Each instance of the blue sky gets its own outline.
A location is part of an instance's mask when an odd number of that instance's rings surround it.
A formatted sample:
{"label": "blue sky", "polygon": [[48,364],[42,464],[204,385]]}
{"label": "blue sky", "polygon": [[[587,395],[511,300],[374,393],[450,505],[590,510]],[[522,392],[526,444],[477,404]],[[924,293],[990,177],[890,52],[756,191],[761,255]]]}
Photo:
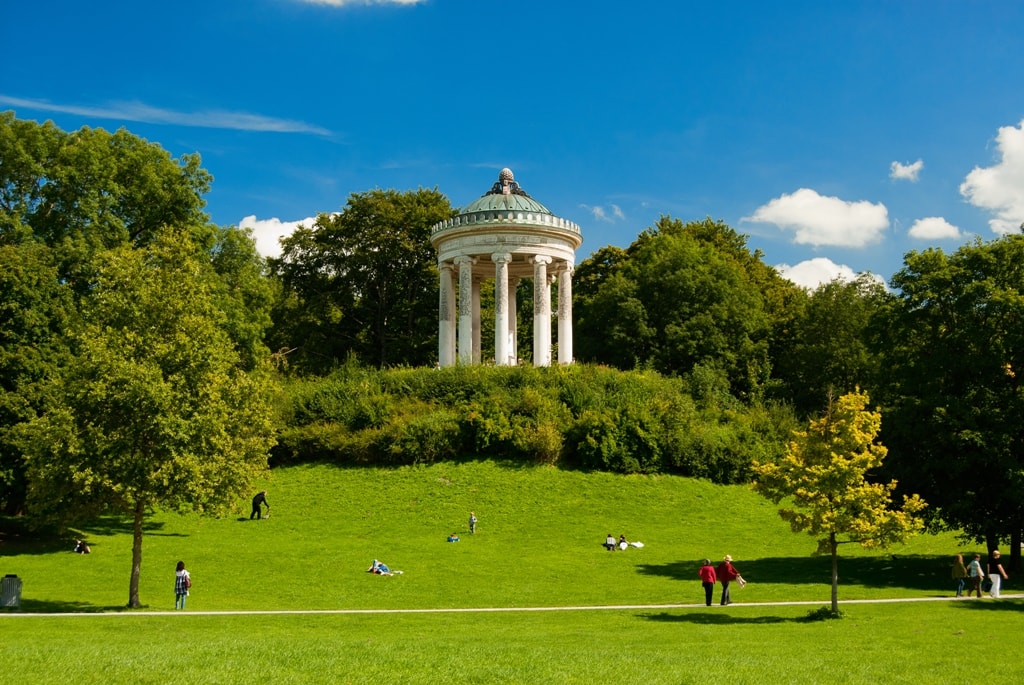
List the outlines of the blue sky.
{"label": "blue sky", "polygon": [[581,224],[584,237],[578,261],[605,245],[627,246],[662,214],[686,220],[711,216],[745,233],[767,262],[807,286],[837,275],[868,271],[888,280],[909,250],[938,246],[949,252],[977,236],[989,240],[1024,223],[1024,3],[1013,1],[678,2],[411,0],[398,1],[226,0],[90,3],[42,0],[0,3],[0,109],[72,130],[85,126],[129,130],[177,155],[198,152],[215,179],[206,207],[216,224],[252,227],[262,252],[273,253],[277,235],[321,212],[338,211],[351,193],[378,188],[437,188],[459,207],[487,192],[502,167],[512,168],[521,187],[556,214]]}

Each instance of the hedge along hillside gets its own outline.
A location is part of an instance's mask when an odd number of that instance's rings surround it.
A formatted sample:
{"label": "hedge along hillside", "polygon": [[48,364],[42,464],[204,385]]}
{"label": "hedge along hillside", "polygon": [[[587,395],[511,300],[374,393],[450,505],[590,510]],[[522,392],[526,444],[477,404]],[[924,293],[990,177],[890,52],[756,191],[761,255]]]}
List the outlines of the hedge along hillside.
{"label": "hedge along hillside", "polygon": [[781,454],[795,421],[787,408],[742,405],[726,395],[701,391],[695,399],[687,379],[665,377],[650,371],[623,371],[579,364],[565,367],[491,367],[483,366],[374,370],[349,363],[325,378],[292,380],[287,385],[286,417],[271,463],[329,462],[341,464],[397,464],[430,463],[448,459],[487,458],[626,473],[668,473],[709,479],[719,484],[747,481],[751,460],[770,460]]}

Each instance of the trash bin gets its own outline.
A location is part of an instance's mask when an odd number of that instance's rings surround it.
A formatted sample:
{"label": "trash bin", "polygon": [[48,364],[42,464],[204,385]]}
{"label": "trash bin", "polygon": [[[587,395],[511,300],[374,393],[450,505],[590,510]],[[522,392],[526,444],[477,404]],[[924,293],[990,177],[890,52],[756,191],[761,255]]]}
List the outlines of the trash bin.
{"label": "trash bin", "polygon": [[22,591],[22,581],[16,574],[8,574],[0,580],[0,606],[7,608],[20,608],[21,595]]}

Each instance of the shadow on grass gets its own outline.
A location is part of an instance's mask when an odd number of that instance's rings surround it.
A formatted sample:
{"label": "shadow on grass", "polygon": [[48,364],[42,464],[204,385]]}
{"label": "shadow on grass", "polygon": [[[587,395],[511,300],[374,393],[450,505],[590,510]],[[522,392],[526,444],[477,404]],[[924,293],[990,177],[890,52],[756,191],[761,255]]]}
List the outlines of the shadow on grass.
{"label": "shadow on grass", "polygon": [[676,613],[639,614],[638,618],[661,622],[674,623],[691,623],[705,625],[745,624],[760,625],[786,623],[805,623],[810,621],[807,617],[758,616],[750,617],[739,616],[727,613],[728,609],[723,609],[722,612]]}
{"label": "shadow on grass", "polygon": [[138,611],[127,609],[125,605],[113,606],[98,605],[86,602],[68,601],[49,601],[22,599],[20,609],[14,613],[38,613],[42,614],[59,613],[94,613],[120,611]]}
{"label": "shadow on grass", "polygon": [[994,600],[987,598],[974,598],[972,599],[958,601],[953,604],[956,608],[967,610],[1005,613],[1010,612],[1024,612],[1024,600],[1018,600],[1002,599]]}
{"label": "shadow on grass", "polygon": [[[848,584],[874,588],[899,587],[920,591],[932,591],[951,592],[950,570],[952,556],[882,554],[875,557],[838,557],[839,585]],[[776,583],[789,585],[798,584],[831,584],[831,559],[827,556],[807,557],[773,557],[747,560],[735,559],[734,564],[748,581],[760,584]],[[696,579],[702,560],[691,560],[658,565],[638,565],[638,572],[643,575],[661,576],[689,582]]]}
{"label": "shadow on grass", "polygon": [[[84,539],[92,548],[101,545],[93,538],[124,534],[131,534],[133,529],[131,521],[118,517],[108,516],[99,518],[77,527],[70,527],[63,531],[51,526],[35,529],[29,527],[24,519],[11,517],[0,517],[0,557],[19,555],[48,554],[64,551],[73,553],[74,539]],[[173,537],[188,537],[181,533],[168,533],[162,532],[165,526],[163,522],[146,521],[143,526],[144,534]]]}

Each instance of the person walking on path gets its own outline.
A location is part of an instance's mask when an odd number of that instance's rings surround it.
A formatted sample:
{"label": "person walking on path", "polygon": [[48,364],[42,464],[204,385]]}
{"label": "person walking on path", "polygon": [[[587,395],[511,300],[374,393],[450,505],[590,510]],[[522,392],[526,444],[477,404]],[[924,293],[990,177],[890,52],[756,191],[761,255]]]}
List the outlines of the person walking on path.
{"label": "person walking on path", "polygon": [[731,582],[736,580],[740,577],[740,573],[732,564],[732,557],[729,555],[725,555],[724,559],[718,566],[716,570],[716,575],[718,580],[722,585],[721,605],[724,606],[732,603],[731,602],[729,587]]}
{"label": "person walking on path", "polygon": [[990,553],[988,560],[988,574],[991,582],[990,595],[993,598],[999,598],[1001,594],[1001,581],[1008,578],[1001,562],[1001,554],[997,548]]}
{"label": "person walking on path", "polygon": [[709,559],[704,559],[701,567],[699,570],[699,574],[705,594],[706,605],[710,607],[712,605],[714,588],[716,581],[716,572]]}
{"label": "person walking on path", "polygon": [[186,598],[188,597],[191,584],[190,573],[186,570],[184,561],[177,562],[175,578],[175,609],[180,609],[184,610],[186,606]]}
{"label": "person walking on path", "polygon": [[468,523],[469,525],[469,529],[471,534],[475,534],[475,531],[477,522],[477,518],[474,513],[475,512],[470,512]]}
{"label": "person walking on path", "polygon": [[963,556],[959,554],[955,557],[952,569],[952,578],[956,585],[956,598],[962,597],[966,579],[968,576],[968,572],[963,560]]}
{"label": "person walking on path", "polygon": [[968,577],[971,583],[971,587],[968,590],[967,596],[970,597],[972,593],[976,593],[977,597],[981,599],[982,593],[981,586],[984,575],[980,561],[980,554],[976,553],[973,559],[968,566]]}
{"label": "person walking on path", "polygon": [[265,505],[269,513],[270,506],[267,500],[267,490],[262,490],[253,497],[252,502],[252,511],[250,516],[250,520],[254,519],[262,519],[262,505]]}

